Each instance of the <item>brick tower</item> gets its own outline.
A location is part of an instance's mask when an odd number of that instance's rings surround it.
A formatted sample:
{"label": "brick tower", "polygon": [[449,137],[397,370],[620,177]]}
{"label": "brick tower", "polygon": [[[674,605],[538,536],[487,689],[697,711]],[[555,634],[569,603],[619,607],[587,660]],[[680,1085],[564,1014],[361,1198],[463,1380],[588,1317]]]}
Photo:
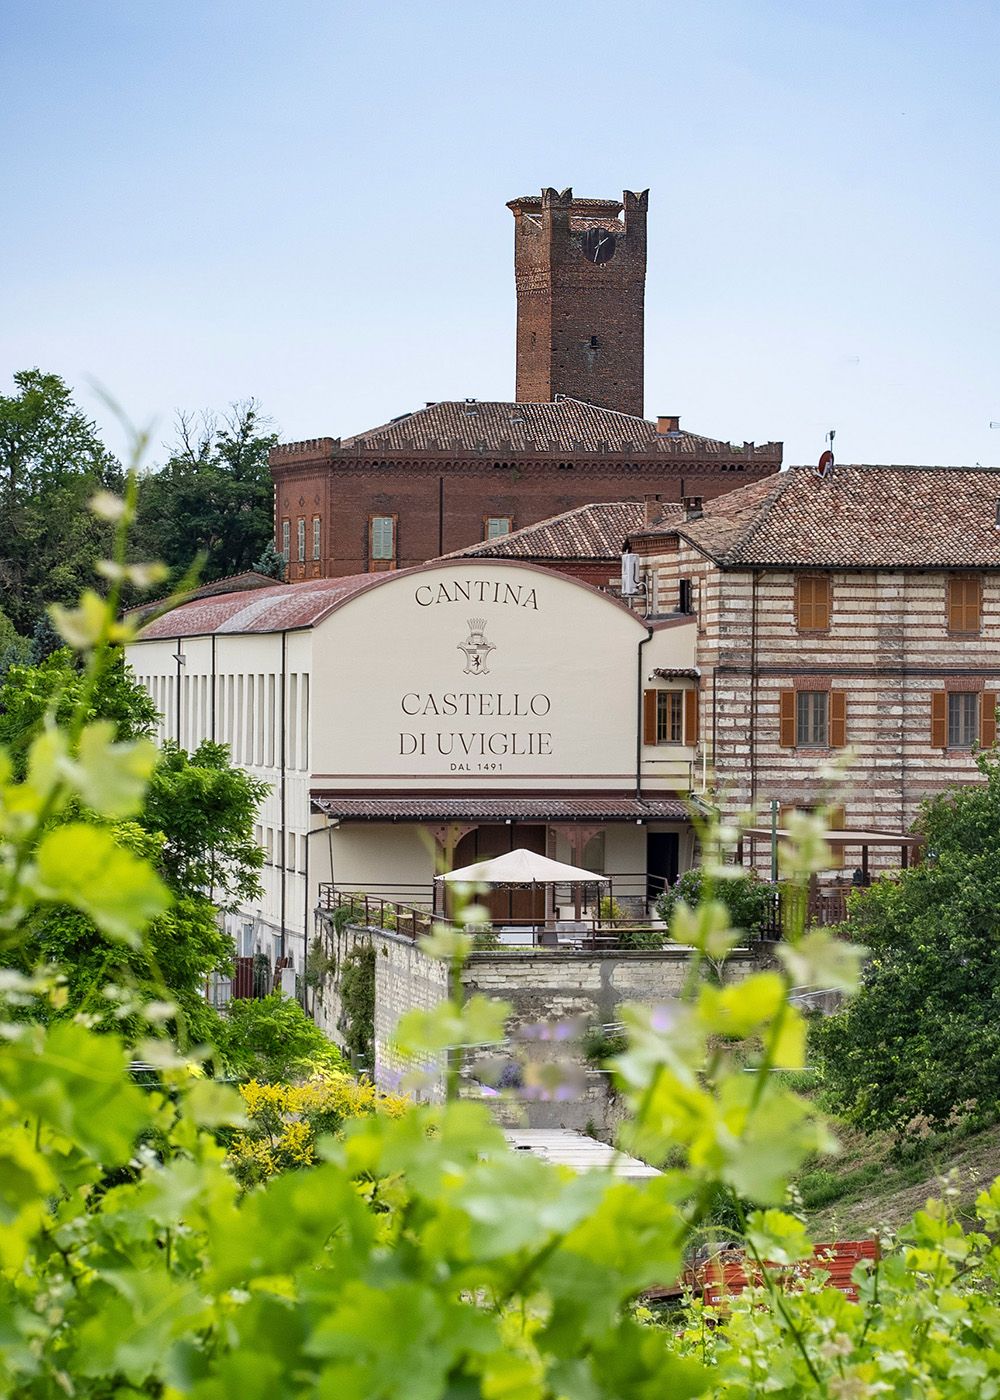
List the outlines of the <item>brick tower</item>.
{"label": "brick tower", "polygon": [[562,394],[639,417],[643,416],[643,350],[647,193],[623,192],[623,201],[574,199],[571,188],[560,192],[548,187],[539,197],[522,197],[508,202],[515,219],[515,275],[517,294],[516,397],[519,402],[547,402]]}

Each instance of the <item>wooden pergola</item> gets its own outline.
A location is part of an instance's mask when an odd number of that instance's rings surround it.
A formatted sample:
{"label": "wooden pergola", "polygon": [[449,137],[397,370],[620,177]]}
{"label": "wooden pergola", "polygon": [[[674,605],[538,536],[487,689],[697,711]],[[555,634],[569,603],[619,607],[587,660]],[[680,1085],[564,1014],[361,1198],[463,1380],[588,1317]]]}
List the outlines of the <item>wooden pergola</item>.
{"label": "wooden pergola", "polygon": [[[860,867],[864,884],[869,884],[869,849],[874,848],[898,848],[900,852],[900,868],[905,869],[912,863],[917,863],[920,851],[926,842],[924,837],[910,833],[844,829],[828,831],[824,836],[828,846],[843,851],[848,848],[861,849]],[[737,863],[744,864],[744,843],[748,837],[752,841],[761,840],[770,844],[773,836],[780,840],[791,840],[791,834],[787,828],[778,827],[772,832],[770,825],[747,828],[741,836],[737,846]]]}

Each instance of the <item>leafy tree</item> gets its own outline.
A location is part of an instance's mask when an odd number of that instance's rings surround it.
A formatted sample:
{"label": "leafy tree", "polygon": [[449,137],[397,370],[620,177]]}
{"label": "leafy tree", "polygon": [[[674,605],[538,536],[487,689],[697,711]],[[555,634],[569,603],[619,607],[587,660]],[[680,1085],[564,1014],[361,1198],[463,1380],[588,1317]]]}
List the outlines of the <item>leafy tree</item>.
{"label": "leafy tree", "polygon": [[11,667],[30,661],[32,648],[31,640],[18,634],[6,613],[0,608],[0,683],[4,679]]}
{"label": "leafy tree", "polygon": [[52,623],[48,613],[44,613],[39,619],[32,632],[30,653],[26,659],[33,665],[37,665],[63,646],[63,640],[58,633]]}
{"label": "leafy tree", "polygon": [[[169,995],[180,1006],[193,1039],[215,1041],[219,1020],[201,995],[208,974],[232,967],[232,943],[219,927],[218,910],[258,894],[263,855],[253,838],[254,819],[267,785],[230,765],[225,746],[205,742],[191,757],[168,743],[153,770],[141,810],[128,821],[116,822],[113,829],[119,845],[155,866],[175,900],[169,910],[152,921],[142,946],[105,940],[91,919],[68,907],[50,907],[29,916],[32,953],[64,970],[68,991],[59,1015],[86,1013],[102,1025],[117,1024],[134,1039],[142,1029],[135,1007],[153,997]],[[156,708],[119,653],[110,653],[96,683],[75,663],[72,652],[64,648],[36,667],[13,667],[0,688],[0,739],[22,775],[48,715],[65,725],[75,713],[86,723],[109,721],[120,744],[148,737],[156,726]],[[67,807],[67,817],[80,815],[76,804]],[[109,998],[108,987],[119,989]]]}
{"label": "leafy tree", "polygon": [[252,569],[273,537],[273,486],[268,463],[268,450],[277,440],[255,399],[234,404],[221,420],[210,414],[178,414],[176,438],[164,467],[144,477],[140,485],[139,522],[132,545],[140,557],[160,559],[170,568],[172,581],[177,583],[201,554],[204,558],[202,577],[208,581]]}
{"label": "leafy tree", "polygon": [[255,572],[280,580],[286,579],[287,561],[283,553],[278,551],[272,539],[269,539],[262,553],[252,566]]}
{"label": "leafy tree", "polygon": [[81,704],[86,722],[99,718],[112,721],[119,741],[128,741],[153,735],[158,717],[156,707],[146,691],[135,679],[120,650],[111,653],[96,685],[92,687],[86,672],[78,665],[72,652],[63,646],[37,665],[22,664],[11,667],[0,684],[0,741],[22,771],[30,745],[42,730],[47,715],[52,714],[57,723],[65,724]]}
{"label": "leafy tree", "polygon": [[0,581],[7,611],[18,632],[29,635],[43,613],[44,602],[73,602],[92,577],[95,560],[108,553],[111,527],[88,510],[87,503],[99,490],[118,491],[123,482],[121,466],[100,440],[96,427],[73,403],[70,389],[58,375],[31,369],[14,374],[15,394],[0,397],[0,500],[4,525],[0,541]]}
{"label": "leafy tree", "polygon": [[158,864],[172,889],[204,892],[219,908],[230,909],[259,896],[264,853],[255,840],[253,828],[259,806],[268,791],[267,783],[230,764],[228,746],[205,740],[190,757],[170,741],[166,743],[150,784],[141,820],[151,831],[164,833],[164,844]]}
{"label": "leafy tree", "polygon": [[836,1109],[863,1126],[902,1129],[918,1115],[939,1126],[974,1105],[980,1113],[995,1113],[1000,1072],[1000,761],[983,753],[977,760],[984,781],[957,786],[927,802],[917,826],[927,841],[927,856],[919,865],[851,896],[849,933],[867,944],[871,954],[858,995],[842,1012],[818,1025],[814,1037],[823,1057],[829,1094]]}
{"label": "leafy tree", "polygon": [[294,1000],[275,993],[265,997],[232,1000],[216,1039],[222,1063],[227,1073],[243,1079],[267,1083],[291,1079],[317,1069],[337,1069],[345,1067],[342,1055]]}

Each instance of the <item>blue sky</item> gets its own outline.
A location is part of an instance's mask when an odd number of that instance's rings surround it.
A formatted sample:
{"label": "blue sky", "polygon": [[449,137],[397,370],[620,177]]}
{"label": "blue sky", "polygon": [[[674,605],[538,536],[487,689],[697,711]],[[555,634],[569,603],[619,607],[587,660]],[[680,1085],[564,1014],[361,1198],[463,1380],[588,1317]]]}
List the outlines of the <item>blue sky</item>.
{"label": "blue sky", "polygon": [[733,440],[783,438],[790,463],[816,459],[832,426],[840,461],[1000,463],[1000,309],[997,61],[1000,57],[1000,4],[938,0],[728,0],[608,0],[335,4],[246,0],[4,0],[0,76],[6,197],[0,228],[2,393],[15,370],[36,364],[64,375],[118,448],[121,439],[88,381],[97,380],[162,441],[176,407],[202,408],[256,395],[286,439],[352,433],[436,398],[512,398],[515,367],[511,197],[551,184],[588,196],[617,196],[623,187],[651,189],[646,314],[646,414],[680,413],[684,427]]}

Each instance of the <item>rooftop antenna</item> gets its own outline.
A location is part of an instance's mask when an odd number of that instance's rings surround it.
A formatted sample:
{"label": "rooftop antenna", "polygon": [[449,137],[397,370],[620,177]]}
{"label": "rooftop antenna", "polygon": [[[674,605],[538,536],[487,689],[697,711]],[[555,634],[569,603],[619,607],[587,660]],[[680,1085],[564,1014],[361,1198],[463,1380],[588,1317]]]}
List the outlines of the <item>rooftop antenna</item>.
{"label": "rooftop antenna", "polygon": [[820,456],[817,466],[814,470],[814,474],[820,481],[827,481],[832,478],[834,463],[833,443],[836,435],[836,430],[829,430],[826,436],[827,447]]}

